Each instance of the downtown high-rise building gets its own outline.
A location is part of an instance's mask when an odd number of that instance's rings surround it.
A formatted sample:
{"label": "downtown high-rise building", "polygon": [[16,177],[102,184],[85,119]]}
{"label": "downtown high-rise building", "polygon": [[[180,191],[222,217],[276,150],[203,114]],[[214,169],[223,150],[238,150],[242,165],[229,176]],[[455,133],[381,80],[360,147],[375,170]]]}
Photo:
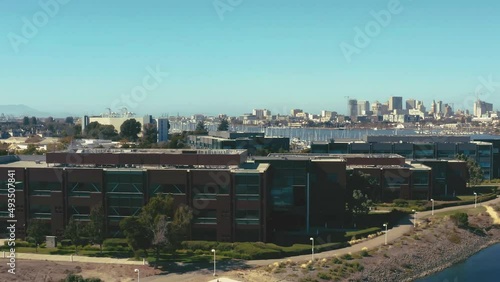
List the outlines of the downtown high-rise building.
{"label": "downtown high-rise building", "polygon": [[370,105],[369,101],[360,100],[358,101],[357,102],[357,112],[358,116],[359,116],[363,115],[364,116],[369,114],[370,110]]}
{"label": "downtown high-rise building", "polygon": [[408,110],[412,109],[416,109],[417,107],[417,100],[413,99],[409,99],[407,100],[406,101],[406,109]]}
{"label": "downtown high-rise building", "polygon": [[402,97],[395,96],[391,96],[389,100],[389,111],[400,110],[404,109],[403,108],[403,104],[402,101],[403,101]]}
{"label": "downtown high-rise building", "polygon": [[351,99],[349,100],[348,101],[348,116],[351,117],[356,117],[358,116],[358,112],[357,101],[356,99]]}

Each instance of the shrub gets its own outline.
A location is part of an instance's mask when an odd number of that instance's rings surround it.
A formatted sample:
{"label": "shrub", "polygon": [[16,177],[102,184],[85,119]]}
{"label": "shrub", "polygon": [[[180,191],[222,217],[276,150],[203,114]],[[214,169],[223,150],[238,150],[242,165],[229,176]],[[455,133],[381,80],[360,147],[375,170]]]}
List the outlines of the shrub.
{"label": "shrub", "polygon": [[103,245],[104,248],[117,247],[121,247],[128,248],[129,246],[127,239],[123,238],[112,238],[104,240]]}
{"label": "shrub", "polygon": [[71,246],[72,244],[71,240],[69,239],[64,239],[60,241],[61,245],[61,246],[66,247]]}
{"label": "shrub", "polygon": [[88,278],[86,279],[79,275],[71,274],[69,274],[64,281],[67,282],[103,282],[101,279],[97,278]]}
{"label": "shrub", "polygon": [[469,224],[468,223],[468,214],[463,212],[459,212],[450,216],[450,219],[455,223],[457,227],[462,228],[467,228]]}
{"label": "shrub", "polygon": [[[29,241],[16,240],[15,242],[15,246],[18,247],[35,247],[37,246],[33,243],[27,242]],[[7,240],[5,241],[4,242],[4,246],[8,246],[9,241]]]}
{"label": "shrub", "polygon": [[331,281],[332,280],[332,276],[328,273],[324,272],[320,272],[317,274],[318,278],[325,280]]}
{"label": "shrub", "polygon": [[361,256],[365,257],[369,256],[368,250],[369,249],[365,247],[363,248],[362,249],[360,255],[361,253]]}
{"label": "shrub", "polygon": [[401,199],[395,199],[393,202],[396,207],[407,207],[408,205],[408,201]]}
{"label": "shrub", "polygon": [[217,246],[217,242],[207,241],[185,241],[181,243],[182,248],[187,249],[194,250],[192,251],[200,250],[204,250],[209,251]]}
{"label": "shrub", "polygon": [[347,254],[342,255],[341,258],[347,260],[352,260],[353,258],[351,253],[347,253]]}
{"label": "shrub", "polygon": [[364,237],[366,237],[369,235],[377,233],[381,231],[381,228],[377,227],[371,227],[373,228],[368,228],[363,230],[347,232],[345,236],[345,238],[352,238],[356,239]]}

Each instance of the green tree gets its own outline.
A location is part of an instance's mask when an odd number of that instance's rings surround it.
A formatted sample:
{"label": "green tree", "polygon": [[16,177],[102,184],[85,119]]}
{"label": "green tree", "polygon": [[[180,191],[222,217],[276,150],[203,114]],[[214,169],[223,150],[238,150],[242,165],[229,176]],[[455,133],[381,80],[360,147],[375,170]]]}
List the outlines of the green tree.
{"label": "green tree", "polygon": [[208,133],[208,129],[207,131],[204,121],[199,121],[196,126],[194,133],[194,134],[199,135],[207,134]]}
{"label": "green tree", "polygon": [[361,190],[353,190],[352,197],[348,202],[347,205],[347,211],[352,215],[354,227],[356,227],[357,218],[362,215],[368,214],[371,206],[373,205],[373,203],[371,199],[369,199],[368,195],[364,194]]}
{"label": "green tree", "polygon": [[187,147],[185,143],[185,135],[184,133],[182,134],[172,134],[169,139],[168,146],[168,148],[176,149],[180,149],[185,148]]}
{"label": "green tree", "polygon": [[37,118],[33,116],[32,116],[30,120],[30,123],[32,126],[37,124]]}
{"label": "green tree", "polygon": [[32,155],[37,154],[37,147],[33,144],[29,144],[27,148],[27,149],[21,151],[20,154],[25,155]]}
{"label": "green tree", "polygon": [[138,135],[141,131],[141,123],[137,121],[134,119],[128,119],[130,120],[126,120],[121,126],[120,129],[121,133],[121,137],[126,138],[127,140],[135,142],[138,138]]}
{"label": "green tree", "polygon": [[475,186],[479,184],[483,181],[484,177],[484,174],[481,168],[477,162],[472,158],[466,156],[462,154],[456,155],[456,159],[467,162],[466,163],[468,172],[467,175],[466,180],[470,186]]}
{"label": "green tree", "polygon": [[142,140],[143,146],[151,146],[151,144],[156,144],[157,142],[157,138],[158,132],[155,124],[145,124],[143,128],[143,135]]}
{"label": "green tree", "polygon": [[144,250],[146,257],[148,248],[150,248],[152,235],[150,231],[144,225],[136,215],[131,217],[127,217],[120,221],[120,229],[122,230],[129,245],[134,251]]}
{"label": "green tree", "polygon": [[86,230],[87,228],[79,221],[77,221],[73,218],[71,218],[66,227],[64,231],[64,236],[62,236],[66,239],[69,239],[75,247],[75,253],[78,254],[78,246],[83,245],[85,240]]}
{"label": "green tree", "polygon": [[103,139],[110,139],[112,140],[118,137],[118,134],[116,130],[113,125],[101,125],[98,132],[98,138]]}
{"label": "green tree", "polygon": [[23,124],[24,126],[28,126],[30,125],[30,121],[29,117],[25,116],[23,119]]}
{"label": "green tree", "polygon": [[105,228],[106,218],[103,205],[99,205],[95,206],[91,209],[89,217],[90,221],[87,225],[88,235],[93,244],[98,244],[100,247],[100,251],[102,254],[102,248],[103,242],[105,238]]}
{"label": "green tree", "polygon": [[27,230],[27,237],[32,240],[35,244],[36,246],[36,252],[38,252],[38,246],[45,241],[45,236],[49,235],[49,231],[46,223],[41,220],[37,219],[33,219],[29,221],[29,222]]}
{"label": "green tree", "polygon": [[224,120],[223,118],[218,126],[217,130],[220,131],[228,131],[229,127],[229,123],[227,119],[225,117]]}
{"label": "green tree", "polygon": [[65,123],[68,124],[72,124],[70,125],[74,124],[74,118],[70,116],[68,116],[67,118],[66,116]]}

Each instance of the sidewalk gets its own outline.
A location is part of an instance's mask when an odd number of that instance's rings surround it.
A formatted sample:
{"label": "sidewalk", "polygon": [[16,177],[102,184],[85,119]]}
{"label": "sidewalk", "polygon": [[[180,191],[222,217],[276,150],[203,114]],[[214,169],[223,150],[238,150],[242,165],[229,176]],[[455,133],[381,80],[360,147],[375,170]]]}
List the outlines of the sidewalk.
{"label": "sidewalk", "polygon": [[[73,255],[48,255],[44,254],[22,253],[16,253],[16,259],[37,260],[57,261],[68,262],[83,262],[92,263],[115,264],[138,265],[143,265],[143,261],[135,261],[126,259],[122,259],[101,257],[93,257]],[[0,252],[0,258],[3,258],[3,254]]]}

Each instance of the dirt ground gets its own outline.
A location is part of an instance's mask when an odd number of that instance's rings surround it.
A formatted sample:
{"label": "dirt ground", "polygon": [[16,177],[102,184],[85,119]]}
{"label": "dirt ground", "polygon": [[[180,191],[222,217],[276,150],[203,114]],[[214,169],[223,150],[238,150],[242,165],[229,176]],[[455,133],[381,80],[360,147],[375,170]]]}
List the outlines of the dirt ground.
{"label": "dirt ground", "polygon": [[77,274],[87,278],[93,277],[102,279],[103,281],[120,282],[124,282],[137,281],[137,275],[133,269],[139,269],[141,278],[151,276],[159,273],[159,271],[147,266],[126,265],[106,264],[80,263],[75,262],[71,263],[46,261],[24,260],[20,260],[16,261],[16,274],[14,275],[7,272],[9,268],[6,263],[7,259],[0,259],[0,282],[9,281],[24,281],[47,282],[52,281],[56,282],[63,281],[71,273]]}

